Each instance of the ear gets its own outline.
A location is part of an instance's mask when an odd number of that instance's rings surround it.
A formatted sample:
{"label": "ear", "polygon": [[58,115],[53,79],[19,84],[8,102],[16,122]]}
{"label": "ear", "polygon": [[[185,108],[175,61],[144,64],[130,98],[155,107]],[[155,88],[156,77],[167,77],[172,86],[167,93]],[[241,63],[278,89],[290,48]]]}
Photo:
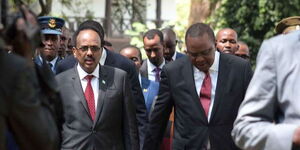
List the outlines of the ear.
{"label": "ear", "polygon": [[77,50],[74,46],[72,49],[72,51],[75,58],[76,58],[76,54]]}

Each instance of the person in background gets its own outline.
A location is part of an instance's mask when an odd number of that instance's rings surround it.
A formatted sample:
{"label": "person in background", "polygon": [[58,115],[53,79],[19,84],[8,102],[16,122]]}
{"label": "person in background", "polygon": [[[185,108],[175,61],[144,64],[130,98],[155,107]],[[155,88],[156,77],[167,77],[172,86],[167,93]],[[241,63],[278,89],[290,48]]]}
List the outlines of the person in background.
{"label": "person in background", "polygon": [[60,38],[59,47],[57,53],[60,58],[65,58],[68,47],[68,42],[70,41],[71,37],[71,35],[69,29],[67,27],[63,26],[62,29],[62,35],[61,33]]}
{"label": "person in background", "polygon": [[249,61],[250,59],[250,55],[249,48],[247,44],[241,41],[238,41],[239,48],[235,53],[235,55],[240,57]]}
{"label": "person in background", "polygon": [[237,51],[239,47],[238,42],[237,44],[238,39],[238,35],[237,35],[236,31],[230,28],[226,28],[219,30],[216,36],[216,44],[217,50],[221,52],[230,54],[234,55],[235,51]]}
{"label": "person in background", "polygon": [[163,35],[161,31],[157,29],[151,29],[145,33],[143,37],[144,49],[148,58],[143,63],[140,69],[141,75],[146,78],[153,81],[158,82],[160,81],[160,74],[163,67],[166,63],[163,55],[164,49]]}
{"label": "person in background", "polygon": [[164,52],[164,57],[166,61],[173,61],[185,55],[181,53],[176,51],[176,47],[177,43],[176,33],[170,28],[165,28],[160,31],[163,33],[164,45],[165,45]]}
{"label": "person in background", "polygon": [[39,49],[39,53],[40,53],[36,58],[35,56],[34,61],[37,65],[42,66],[43,62],[44,61],[50,68],[55,75],[57,71],[57,63],[62,60],[62,58],[58,56],[57,52],[59,48],[60,40],[60,35],[62,34],[61,29],[64,25],[64,20],[60,18],[47,16],[43,16],[38,18],[39,23],[42,29],[42,37],[43,47]]}

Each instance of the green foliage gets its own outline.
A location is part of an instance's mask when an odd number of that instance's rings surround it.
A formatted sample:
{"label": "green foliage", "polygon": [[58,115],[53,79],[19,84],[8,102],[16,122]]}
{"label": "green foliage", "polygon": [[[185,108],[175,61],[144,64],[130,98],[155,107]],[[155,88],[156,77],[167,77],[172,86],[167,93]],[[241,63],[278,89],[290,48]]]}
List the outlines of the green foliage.
{"label": "green foliage", "polygon": [[251,59],[254,63],[259,47],[263,40],[271,37],[275,35],[275,27],[278,22],[282,19],[286,17],[292,16],[299,15],[300,7],[300,1],[298,0],[250,0],[238,0],[240,1],[232,0],[222,0],[220,8],[217,9],[215,14],[209,18],[208,22],[212,25],[214,29],[220,29],[225,27],[229,27],[235,29],[239,35],[239,39],[247,43],[251,50]]}

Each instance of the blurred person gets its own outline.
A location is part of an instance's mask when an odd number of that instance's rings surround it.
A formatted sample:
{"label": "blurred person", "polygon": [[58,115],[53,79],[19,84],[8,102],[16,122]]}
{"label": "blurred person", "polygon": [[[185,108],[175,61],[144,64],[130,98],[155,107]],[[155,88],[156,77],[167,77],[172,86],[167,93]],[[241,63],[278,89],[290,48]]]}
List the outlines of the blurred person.
{"label": "blurred person", "polygon": [[252,74],[250,63],[238,57],[221,53],[216,51],[215,42],[215,37],[213,31],[208,25],[201,23],[197,23],[188,28],[185,38],[187,47],[188,57],[184,57],[164,66],[161,75],[159,94],[154,107],[147,130],[143,150],[157,150],[161,140],[173,106],[174,108],[174,134],[172,142],[172,149],[176,150],[191,149],[233,150],[238,149],[235,145],[230,134],[239,106],[242,101]]}
{"label": "blurred person", "polygon": [[63,59],[57,54],[57,53],[60,43],[60,35],[62,34],[61,29],[64,25],[64,20],[60,18],[47,16],[43,16],[38,18],[39,23],[42,29],[42,41],[44,46],[38,50],[40,54],[38,56],[34,58],[34,62],[40,66],[42,66],[43,60],[47,63],[54,74],[56,74],[57,70],[57,63]]}
{"label": "blurred person", "polygon": [[[0,66],[1,70],[5,70],[5,73],[1,73],[0,78],[2,83],[0,86],[0,101],[1,105],[0,118],[0,149],[6,150],[4,149],[39,150],[41,149],[50,150],[60,149],[60,142],[58,114],[60,113],[56,105],[58,101],[45,99],[48,95],[43,95],[42,90],[47,87],[39,79],[40,75],[32,61],[33,51],[41,43],[39,26],[34,14],[23,5],[19,7],[22,15],[19,15],[14,19],[12,24],[8,26],[5,35],[6,43],[12,46],[12,54],[8,54],[2,50],[3,42],[0,42]],[[47,93],[51,93],[50,89]],[[52,98],[55,96],[51,94]]]}
{"label": "blurred person", "polygon": [[[134,63],[129,60],[125,57],[117,53],[108,50],[103,47],[103,49],[100,60],[99,59],[100,65],[105,65],[118,68],[127,72],[129,80],[130,80],[130,85],[131,93],[133,94],[133,98],[136,108],[136,116],[139,132],[140,141],[143,141],[145,129],[148,122],[147,113],[147,111],[142,91],[139,83],[138,76]],[[60,73],[74,67],[78,61],[73,57],[75,56],[70,56],[59,62],[57,70],[59,74]],[[92,20],[88,20],[81,24],[83,27],[81,28],[93,28],[98,31],[99,35],[100,35],[101,39],[104,39],[104,32],[103,28],[100,23],[97,22]],[[73,40],[75,40],[74,37]]]}
{"label": "blurred person", "polygon": [[147,57],[147,58],[140,68],[140,70],[142,77],[144,77],[152,81],[159,82],[160,80],[160,74],[162,69],[166,62],[165,61],[163,54],[164,50],[163,35],[161,31],[157,29],[151,29],[146,32],[143,37],[144,50],[145,50]]}
{"label": "blurred person", "polygon": [[300,16],[291,16],[293,17],[288,17],[283,19],[276,25],[275,29],[277,34],[287,34],[294,31],[299,30],[300,30]]}
{"label": "blurred person", "polygon": [[60,35],[59,46],[57,53],[58,57],[63,58],[66,56],[66,52],[68,48],[68,42],[70,41],[71,37],[69,29],[67,27],[63,26],[62,29],[62,34]]}
{"label": "blurred person", "polygon": [[248,150],[258,149],[265,150],[300,150],[300,105],[299,100],[300,94],[298,91],[300,84],[299,76],[300,72],[300,64],[299,59],[300,53],[299,49],[300,43],[300,31],[296,31],[285,35],[280,35],[264,41],[259,51],[257,59],[256,69],[254,73],[253,78],[250,83],[244,100],[240,107],[236,121],[234,123],[234,127],[232,132],[232,136],[235,142],[240,148]]}
{"label": "blurred person", "polygon": [[241,41],[238,41],[239,48],[235,53],[235,55],[245,59],[248,60],[250,60],[250,55],[249,48],[247,44]]}
{"label": "blurred person", "polygon": [[219,51],[224,53],[233,54],[238,50],[239,46],[237,42],[238,40],[238,36],[235,30],[234,30],[230,28],[226,28],[219,30],[216,36],[216,46],[218,50]]}
{"label": "blurred person", "polygon": [[58,75],[56,79],[60,83],[59,87],[65,109],[64,113],[66,121],[63,125],[63,130],[62,149],[87,149],[96,150],[109,149],[132,150],[139,150],[139,145],[138,134],[135,109],[135,105],[130,90],[129,82],[125,71],[107,66],[101,65],[99,63],[103,50],[104,43],[103,36],[100,36],[97,28],[85,26],[83,22],[74,35],[74,47],[73,49],[74,55],[78,62],[74,67]]}
{"label": "blurred person", "polygon": [[69,57],[67,56],[73,55],[73,51],[72,50],[73,46],[72,43],[72,39],[70,38],[67,43],[67,48],[65,52],[65,57]]}
{"label": "blurred person", "polygon": [[165,47],[164,52],[164,56],[165,60],[169,61],[173,61],[183,56],[184,56],[184,54],[177,52],[176,49],[177,42],[176,33],[170,28],[165,28],[161,30],[163,34],[164,43]]}

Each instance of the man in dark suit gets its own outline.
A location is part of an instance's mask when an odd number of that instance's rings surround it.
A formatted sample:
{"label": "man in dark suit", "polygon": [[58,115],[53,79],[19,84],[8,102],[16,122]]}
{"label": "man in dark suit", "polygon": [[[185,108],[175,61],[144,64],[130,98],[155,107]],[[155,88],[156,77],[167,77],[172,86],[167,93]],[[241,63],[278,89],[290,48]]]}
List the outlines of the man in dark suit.
{"label": "man in dark suit", "polygon": [[103,42],[103,34],[100,33],[98,29],[92,26],[85,26],[81,24],[74,35],[75,45],[73,49],[74,55],[78,61],[78,64],[74,67],[58,75],[57,76],[65,110],[64,112],[65,120],[62,133],[63,134],[62,149],[94,150],[107,149],[130,150],[139,150],[139,144],[134,101],[132,99],[132,94],[130,91],[129,82],[125,71],[107,66],[103,66],[99,64],[100,58],[102,54]]}
{"label": "man in dark suit", "polygon": [[185,38],[187,46],[188,56],[173,62],[165,66],[162,72],[159,93],[154,109],[150,118],[149,126],[146,135],[145,142],[143,150],[156,150],[159,145],[164,132],[163,132],[166,125],[173,106],[175,109],[174,134],[172,148],[173,150],[193,149],[232,150],[237,149],[230,135],[234,120],[237,114],[239,106],[242,101],[252,74],[250,63],[236,56],[220,53],[216,51],[214,34],[212,30],[207,24],[197,23],[188,28]]}
{"label": "man in dark suit", "polygon": [[144,49],[148,58],[143,63],[140,69],[141,76],[146,78],[152,81],[159,82],[160,80],[160,74],[163,67],[166,63],[166,62],[163,55],[164,50],[163,35],[161,31],[157,29],[151,29],[145,33],[143,37]]}
{"label": "man in dark suit", "polygon": [[181,53],[176,51],[176,47],[177,43],[176,34],[171,28],[167,27],[168,28],[165,28],[161,30],[163,34],[164,43],[165,47],[164,52],[164,58],[168,61],[174,61],[179,58],[185,55]]}
{"label": "man in dark suit", "polygon": [[[134,63],[129,60],[123,56],[121,55],[105,49],[104,47],[102,53],[100,60],[100,64],[118,68],[123,70],[127,72],[130,82],[131,87],[131,91],[133,95],[133,99],[135,103],[136,107],[136,113],[138,124],[139,133],[140,141],[143,141],[145,135],[145,131],[146,125],[148,122],[147,113],[143,95],[139,82],[138,77],[137,71],[136,71]],[[74,67],[77,61],[74,57],[75,56],[68,56],[58,64],[58,73]],[[104,38],[104,32],[102,27],[98,22],[89,20],[81,24],[81,26],[85,27],[89,27],[96,28],[101,35],[103,35],[103,40]]]}
{"label": "man in dark suit", "polygon": [[59,48],[60,40],[60,35],[62,34],[61,29],[62,28],[64,24],[64,20],[56,17],[43,16],[38,18],[38,20],[42,29],[41,31],[43,36],[42,40],[43,44],[43,47],[39,49],[40,55],[36,56],[34,59],[34,61],[37,65],[42,66],[44,60],[47,64],[48,64],[53,73],[56,74],[57,70],[57,64],[62,58],[58,56],[57,52]]}

